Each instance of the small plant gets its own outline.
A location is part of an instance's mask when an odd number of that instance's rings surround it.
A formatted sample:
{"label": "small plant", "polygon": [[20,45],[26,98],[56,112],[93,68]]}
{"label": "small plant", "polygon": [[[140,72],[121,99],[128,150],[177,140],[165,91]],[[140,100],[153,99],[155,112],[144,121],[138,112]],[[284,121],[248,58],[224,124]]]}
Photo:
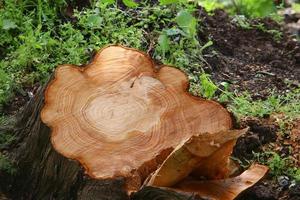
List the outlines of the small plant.
{"label": "small plant", "polygon": [[211,46],[214,42],[210,41],[202,45],[201,45],[197,39],[197,33],[198,21],[191,13],[188,9],[180,9],[177,14],[174,21],[177,24],[171,28],[165,28],[160,34],[158,38],[158,45],[155,50],[155,55],[157,59],[161,59],[163,62],[165,64],[177,66],[184,71],[189,74],[189,76],[191,83],[190,91],[195,95],[199,95],[210,99],[214,97],[214,95],[217,90],[217,86],[210,80],[210,75],[206,74],[202,68],[202,64],[206,63],[202,56],[205,49]]}
{"label": "small plant", "polygon": [[294,11],[299,13],[300,11],[300,3],[292,3],[292,7],[291,5],[292,10],[294,10]]}
{"label": "small plant", "polygon": [[225,7],[224,2],[217,0],[198,0],[198,4],[203,7],[204,7],[207,12],[210,13],[216,9],[220,9]]}
{"label": "small plant", "polygon": [[197,0],[198,4],[206,9],[207,12],[212,13],[213,10],[222,8],[223,9],[224,9],[229,13],[233,15],[243,15],[247,17],[248,18],[259,18],[270,17],[277,20],[281,20],[279,16],[276,12],[277,8],[273,0],[259,0],[261,1],[253,0]]}
{"label": "small plant", "polygon": [[272,35],[274,40],[278,42],[279,41],[282,39],[282,32],[278,30],[272,29],[271,30],[267,29],[263,23],[259,23],[259,24],[252,25],[252,27],[262,31],[263,32],[267,33]]}
{"label": "small plant", "polygon": [[[127,7],[134,8],[138,6],[138,4],[133,0],[122,0],[123,4],[127,6]],[[112,4],[116,3],[116,0],[103,0],[101,1],[100,2],[100,3],[109,5]]]}
{"label": "small plant", "polygon": [[232,20],[232,22],[237,24],[239,26],[244,29],[250,29],[252,28],[251,24],[250,24],[248,19],[243,15],[235,15]]}
{"label": "small plant", "polygon": [[275,152],[266,152],[262,153],[254,153],[255,159],[260,163],[268,165],[270,169],[270,174],[274,176],[274,177],[278,177],[284,175],[288,176],[296,180],[296,181],[300,181],[300,168],[294,167],[292,163],[290,158],[283,158],[278,154]]}
{"label": "small plant", "polygon": [[205,97],[209,99],[213,98],[218,88],[211,80],[209,77],[209,75],[205,73],[202,73],[200,76],[201,90],[201,94]]}
{"label": "small plant", "polygon": [[275,12],[276,11],[276,7],[273,0],[262,0],[258,1],[254,0],[235,0],[236,12],[244,15],[248,17],[254,18],[259,17],[266,17]]}
{"label": "small plant", "polygon": [[254,101],[249,94],[245,93],[240,96],[235,96],[237,95],[232,96],[232,102],[229,106],[229,108],[239,119],[243,116],[263,117],[266,116],[277,113],[283,113],[285,117],[284,120],[291,120],[295,119],[300,118],[300,103],[298,99],[300,98],[300,88],[290,92],[285,95],[275,95],[274,93],[265,100],[258,100]]}

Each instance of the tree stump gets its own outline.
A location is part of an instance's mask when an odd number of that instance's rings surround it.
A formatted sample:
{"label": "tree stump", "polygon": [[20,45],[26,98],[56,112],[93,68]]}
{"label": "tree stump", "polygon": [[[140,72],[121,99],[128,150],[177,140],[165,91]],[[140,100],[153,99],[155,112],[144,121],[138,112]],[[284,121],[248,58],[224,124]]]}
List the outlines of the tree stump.
{"label": "tree stump", "polygon": [[[206,175],[207,165],[216,159],[226,168],[234,144],[239,134],[229,131],[232,125],[230,114],[222,106],[215,102],[191,96],[187,93],[188,81],[185,75],[177,69],[166,66],[157,69],[154,63],[147,55],[132,49],[116,46],[112,46],[104,49],[97,54],[92,62],[85,69],[70,65],[60,66],[56,71],[55,76],[46,89],[42,88],[23,110],[13,131],[18,139],[12,144],[10,156],[15,162],[18,172],[12,177],[8,178],[7,174],[0,174],[1,186],[14,199],[99,199],[104,200],[147,199],[201,199],[201,195],[197,195],[197,191],[187,191],[175,188],[156,187],[152,185],[147,186],[147,179],[152,178],[159,174],[160,166],[169,166],[168,162],[177,158],[176,152],[183,152],[181,148],[193,148],[190,152],[194,157],[200,155],[201,159],[194,159],[193,169],[188,165],[188,173],[183,173],[175,180],[174,184],[183,179],[195,168],[195,174]],[[206,146],[189,146],[199,143],[190,141],[193,136],[202,141],[205,135],[212,133],[210,140],[206,140]],[[249,186],[252,185],[266,173],[266,169],[262,169]],[[221,156],[219,149],[227,143],[225,156]],[[216,140],[214,135],[228,133]],[[215,146],[207,154],[207,145]],[[220,171],[220,167],[213,167],[213,172]],[[52,131],[41,121],[41,117],[46,124],[51,127]],[[223,179],[227,172],[221,170]],[[218,187],[224,187],[217,180]]]}

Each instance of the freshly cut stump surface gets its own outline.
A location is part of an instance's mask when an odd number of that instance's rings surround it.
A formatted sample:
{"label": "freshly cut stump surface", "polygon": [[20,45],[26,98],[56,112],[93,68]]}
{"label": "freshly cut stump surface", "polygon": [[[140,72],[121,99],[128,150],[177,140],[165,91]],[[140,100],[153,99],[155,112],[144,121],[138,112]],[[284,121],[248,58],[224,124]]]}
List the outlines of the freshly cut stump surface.
{"label": "freshly cut stump surface", "polygon": [[89,176],[99,179],[122,177],[133,180],[139,185],[149,174],[155,170],[158,166],[176,146],[188,139],[193,135],[204,133],[214,133],[231,128],[232,122],[229,113],[218,103],[192,96],[187,92],[188,82],[186,75],[178,69],[167,66],[155,66],[154,62],[145,54],[133,49],[117,46],[110,46],[101,50],[90,64],[83,68],[71,65],[63,65],[58,67],[55,73],[55,77],[49,85],[45,94],[45,105],[41,113],[43,122],[47,124],[52,130],[51,140],[54,147],[57,151],[66,157],[77,160],[83,165]]}

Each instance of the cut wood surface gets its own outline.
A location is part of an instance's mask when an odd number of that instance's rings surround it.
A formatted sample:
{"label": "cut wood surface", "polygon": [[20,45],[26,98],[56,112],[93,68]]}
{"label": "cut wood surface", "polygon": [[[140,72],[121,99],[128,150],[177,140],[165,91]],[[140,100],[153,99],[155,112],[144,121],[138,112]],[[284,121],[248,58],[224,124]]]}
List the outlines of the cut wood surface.
{"label": "cut wood surface", "polygon": [[230,129],[232,125],[231,116],[221,105],[213,101],[206,100],[192,96],[187,92],[188,82],[186,75],[176,68],[165,66],[157,67],[148,56],[136,50],[118,46],[110,46],[101,50],[90,64],[82,68],[71,65],[63,65],[57,68],[54,79],[49,85],[45,93],[45,105],[41,113],[42,121],[52,128],[51,140],[55,149],[65,157],[77,160],[83,165],[89,176],[98,179],[125,177],[130,180],[133,187],[138,187],[147,176],[158,167],[174,148],[194,135],[208,133],[215,133]]}
{"label": "cut wood surface", "polygon": [[[231,168],[227,163],[236,139],[247,130],[231,130],[231,116],[219,103],[191,96],[187,92],[188,83],[185,75],[179,70],[166,66],[156,66],[148,56],[136,50],[117,46],[110,46],[99,52],[92,63],[83,68],[70,65],[63,65],[58,68],[53,79],[49,84],[45,92],[43,86],[21,113],[12,132],[19,137],[12,144],[13,149],[11,155],[18,167],[18,173],[9,178],[4,174],[0,174],[0,187],[14,199],[65,199],[92,200],[96,199],[107,200],[145,200],[164,199],[197,200],[209,197],[222,200],[215,192],[223,193],[226,200],[231,200],[245,189],[251,186],[263,176],[266,171],[250,169],[238,177],[227,178]],[[147,187],[147,181],[154,177],[159,178],[154,180],[160,182]],[[212,180],[200,180],[199,176]],[[49,126],[51,130],[42,122],[40,118]]]}

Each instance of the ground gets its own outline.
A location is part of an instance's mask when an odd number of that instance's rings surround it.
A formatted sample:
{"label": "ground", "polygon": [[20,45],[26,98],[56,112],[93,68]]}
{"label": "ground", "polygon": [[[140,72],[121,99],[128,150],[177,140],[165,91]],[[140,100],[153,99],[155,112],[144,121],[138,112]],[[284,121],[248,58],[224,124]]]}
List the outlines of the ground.
{"label": "ground", "polygon": [[[296,37],[288,33],[284,24],[280,24],[270,19],[243,20],[236,17],[230,17],[224,10],[217,10],[209,15],[203,8],[198,7],[194,15],[200,20],[196,36],[202,44],[212,41],[212,45],[203,50],[203,68],[206,73],[211,75],[211,79],[221,90],[216,92],[215,100],[219,100],[223,90],[234,98],[249,103],[249,99],[245,101],[235,97],[242,96],[246,91],[249,95],[250,101],[256,102],[266,101],[267,103],[272,100],[272,96],[280,95],[284,96],[296,90],[292,100],[294,106],[293,117],[287,116],[286,112],[277,111],[275,107],[263,113],[242,112],[240,108],[245,104],[235,104],[227,99],[222,103],[231,110],[236,120],[235,127],[240,128],[249,126],[250,130],[238,140],[233,155],[242,166],[247,167],[250,162],[258,161],[271,167],[271,173],[255,186],[241,195],[239,200],[263,200],[288,199],[295,200],[300,199],[300,184],[295,177],[299,178],[300,130],[299,109],[299,99],[300,69],[300,45]],[[36,93],[38,87],[44,83],[36,81],[32,84],[28,84],[20,91],[16,91],[15,96],[9,102],[4,104],[3,111],[4,115],[15,115]],[[158,28],[149,23],[146,29],[145,39],[147,43],[141,49],[148,52],[160,62],[177,65],[176,61],[164,60],[155,46],[158,34],[151,30]],[[79,23],[74,15],[72,6],[69,6],[62,15],[64,20]],[[290,166],[298,168],[298,175],[283,173]],[[196,67],[191,66],[187,71],[192,76],[195,70],[197,75],[200,70]],[[165,24],[174,25],[174,22],[170,23],[162,20],[158,22],[159,28],[163,29]],[[284,101],[274,105],[279,107],[291,100],[282,96]],[[143,14],[130,10],[129,14],[143,18]],[[222,88],[224,82],[229,83],[229,87]],[[81,4],[80,8],[87,6],[89,4]],[[183,36],[176,36],[173,42]],[[170,50],[170,57],[175,53]],[[288,156],[290,161],[285,160]],[[124,5],[122,9],[126,12]],[[134,20],[129,22],[135,24]],[[265,152],[272,152],[271,155]],[[93,53],[89,53],[90,58]],[[288,18],[288,22],[292,19]]]}
{"label": "ground", "polygon": [[[214,15],[210,16],[200,10],[199,16],[203,19],[205,37],[209,36],[214,42],[214,49],[219,52],[215,55],[205,57],[212,68],[207,68],[212,75],[214,82],[222,82],[224,81],[232,83],[232,89],[239,92],[248,91],[254,99],[266,99],[273,88],[278,93],[283,94],[295,88],[299,87],[300,73],[300,49],[299,42],[287,34],[283,34],[283,38],[279,41],[274,40],[273,35],[258,29],[249,29],[242,28],[232,21],[224,11],[220,10],[216,11]],[[239,139],[234,150],[234,156],[242,160],[253,159],[253,152],[262,152],[266,149],[271,149],[265,146],[272,145],[282,157],[286,157],[292,154],[298,166],[300,153],[299,148],[300,137],[299,132],[299,122],[295,122],[291,126],[295,129],[290,134],[283,136],[279,134],[279,127],[275,120],[270,116],[265,116],[265,118],[244,117],[237,125],[239,127],[250,127],[250,131],[246,135]],[[299,183],[289,188],[287,185],[280,186],[278,182],[271,177],[266,177],[263,181],[242,195],[239,199],[247,200],[254,199],[268,200],[275,199],[300,199]],[[263,24],[268,29],[280,30],[282,28],[278,24],[271,20],[263,20],[261,21],[252,21],[251,24]],[[291,146],[295,147],[291,153],[288,149]]]}

